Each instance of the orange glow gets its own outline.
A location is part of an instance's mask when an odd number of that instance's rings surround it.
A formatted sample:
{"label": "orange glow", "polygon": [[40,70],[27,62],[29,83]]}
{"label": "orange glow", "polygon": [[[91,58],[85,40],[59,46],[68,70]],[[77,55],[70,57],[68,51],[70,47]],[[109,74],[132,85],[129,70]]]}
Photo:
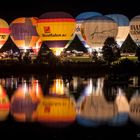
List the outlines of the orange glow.
{"label": "orange glow", "polygon": [[56,97],[47,97],[42,100],[38,106],[37,111],[37,117],[38,121],[41,121],[50,123],[67,122],[73,122],[75,120],[76,116],[75,101],[70,98],[66,97],[68,98]]}
{"label": "orange glow", "polygon": [[34,121],[36,118],[36,108],[41,99],[42,97],[43,99],[43,94],[40,86],[37,80],[33,80],[31,86],[28,86],[27,83],[25,83],[17,89],[11,99],[11,113],[16,120],[19,121]]}
{"label": "orange glow", "polygon": [[62,79],[57,79],[55,80],[54,81],[54,82],[52,86],[50,87],[49,92],[50,94],[63,95],[67,94],[66,87],[64,87],[64,83]]}
{"label": "orange glow", "polygon": [[59,56],[60,56],[60,55],[63,50],[63,48],[50,48],[54,54],[54,55]]}
{"label": "orange glow", "polygon": [[0,85],[0,121],[5,120],[7,117],[9,113],[10,106],[9,99],[6,92],[4,88]]}
{"label": "orange glow", "polygon": [[32,49],[35,54],[38,55],[40,49],[42,44],[41,38],[40,37],[38,41],[37,41],[35,46],[32,46]]}

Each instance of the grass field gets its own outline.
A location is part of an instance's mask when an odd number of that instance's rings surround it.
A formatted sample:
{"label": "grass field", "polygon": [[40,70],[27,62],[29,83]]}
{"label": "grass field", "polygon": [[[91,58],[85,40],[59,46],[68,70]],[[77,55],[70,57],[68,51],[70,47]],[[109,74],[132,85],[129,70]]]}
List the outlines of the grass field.
{"label": "grass field", "polygon": [[126,58],[130,60],[135,61],[137,60],[137,57],[135,56],[125,56],[127,57],[122,57],[118,60],[126,59]]}
{"label": "grass field", "polygon": [[92,62],[93,61],[91,57],[81,56],[71,56],[70,57],[66,57],[62,60],[68,61],[75,62]]}

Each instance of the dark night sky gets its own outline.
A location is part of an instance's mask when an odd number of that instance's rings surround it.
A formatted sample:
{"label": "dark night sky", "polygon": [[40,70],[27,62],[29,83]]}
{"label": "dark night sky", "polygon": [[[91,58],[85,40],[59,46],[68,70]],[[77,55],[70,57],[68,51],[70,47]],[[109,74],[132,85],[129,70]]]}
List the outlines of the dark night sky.
{"label": "dark night sky", "polygon": [[103,14],[117,13],[121,13],[124,14],[130,18],[128,19],[130,19],[136,15],[139,15],[140,13],[139,3],[138,1],[140,0],[80,0],[82,1],[78,0],[20,0],[16,1],[12,0],[3,0],[1,5],[0,6],[0,18],[2,18],[6,20],[9,23],[13,20],[18,17],[26,16],[26,17],[30,16],[34,16],[38,17],[42,14],[48,11],[63,11],[68,12],[74,16],[75,17],[82,12],[89,11],[95,11],[99,12]]}

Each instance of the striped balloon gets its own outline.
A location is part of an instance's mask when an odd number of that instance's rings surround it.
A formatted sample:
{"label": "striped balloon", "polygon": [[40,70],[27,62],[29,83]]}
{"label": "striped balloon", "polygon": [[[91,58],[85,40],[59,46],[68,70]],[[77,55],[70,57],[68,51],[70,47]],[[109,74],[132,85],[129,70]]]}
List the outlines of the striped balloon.
{"label": "striped balloon", "polygon": [[55,55],[60,55],[64,48],[71,39],[72,41],[74,31],[75,31],[76,24],[75,20],[69,13],[63,12],[48,12],[40,16],[36,27],[37,31],[41,38],[44,43],[53,51]]}
{"label": "striped balloon", "polygon": [[29,18],[23,17],[15,19],[10,25],[10,28],[11,32],[10,36],[13,41],[17,46],[20,50],[33,49],[31,48],[35,46],[37,41],[38,41],[39,37],[36,31],[37,18],[33,17]]}
{"label": "striped balloon", "polygon": [[4,20],[0,18],[0,48],[4,45],[8,38],[10,33],[9,27],[8,23]]}

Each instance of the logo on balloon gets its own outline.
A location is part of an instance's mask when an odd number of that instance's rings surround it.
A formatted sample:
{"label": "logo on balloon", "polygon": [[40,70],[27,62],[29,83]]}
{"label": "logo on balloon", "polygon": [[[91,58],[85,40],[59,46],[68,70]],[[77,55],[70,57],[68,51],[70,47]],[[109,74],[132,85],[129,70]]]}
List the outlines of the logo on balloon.
{"label": "logo on balloon", "polygon": [[0,35],[0,39],[2,39],[2,40],[6,38],[6,35]]}
{"label": "logo on balloon", "polygon": [[131,34],[140,34],[140,25],[132,25],[131,24],[130,29]]}
{"label": "logo on balloon", "polygon": [[44,33],[50,33],[51,31],[50,30],[50,26],[45,26],[44,29]]}

